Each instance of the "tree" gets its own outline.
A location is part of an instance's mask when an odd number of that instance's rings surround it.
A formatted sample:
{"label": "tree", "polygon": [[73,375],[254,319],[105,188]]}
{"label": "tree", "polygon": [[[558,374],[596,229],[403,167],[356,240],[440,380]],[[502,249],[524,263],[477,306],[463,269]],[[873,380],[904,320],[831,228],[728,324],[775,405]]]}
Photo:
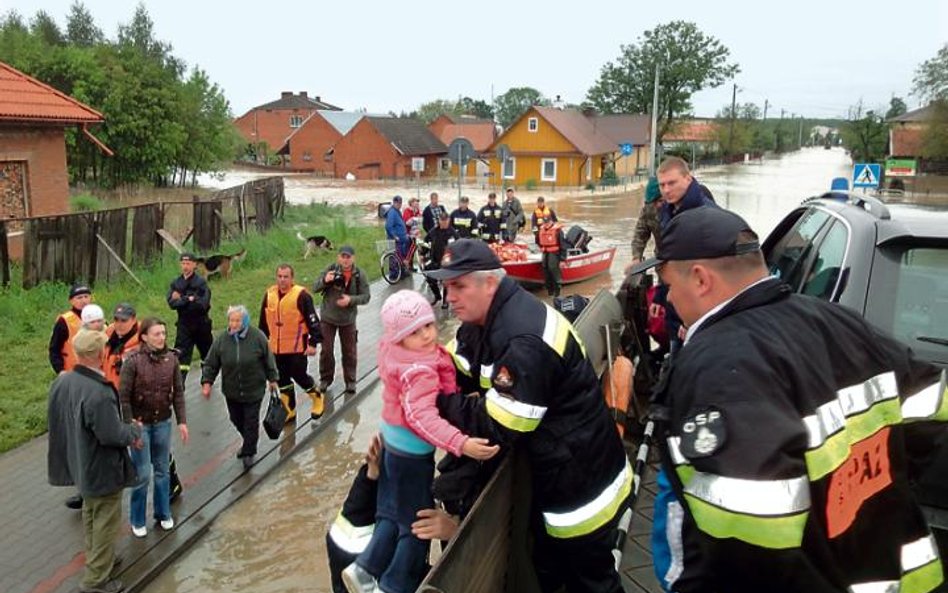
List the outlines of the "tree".
{"label": "tree", "polygon": [[888,120],[904,114],[908,111],[905,101],[899,97],[895,97],[893,96],[890,101],[890,105],[885,115],[885,119]]}
{"label": "tree", "polygon": [[913,82],[913,93],[925,101],[948,100],[948,43],[938,51],[935,57],[924,62],[917,68]]}
{"label": "tree", "polygon": [[486,101],[465,96],[458,101],[457,106],[460,115],[471,115],[481,119],[493,119],[494,113],[493,107]]}
{"label": "tree", "polygon": [[49,14],[41,10],[36,13],[31,21],[30,28],[32,34],[42,39],[47,45],[54,46],[60,46],[65,44],[65,37],[55,20]]}
{"label": "tree", "polygon": [[660,66],[659,103],[659,125],[656,135],[659,143],[675,117],[691,112],[691,96],[702,89],[718,87],[739,72],[739,65],[728,63],[730,52],[720,41],[701,32],[693,22],[673,21],[645,32],[642,39],[636,43],[621,46],[621,53],[615,62],[608,62],[601,68],[600,77],[587,93],[587,101],[602,113],[651,113],[656,65]]}
{"label": "tree", "polygon": [[545,105],[550,102],[537,90],[531,87],[514,87],[494,99],[494,112],[497,122],[504,128],[508,127],[530,107],[538,105]]}
{"label": "tree", "polygon": [[457,115],[456,110],[456,103],[452,101],[443,99],[437,99],[420,105],[411,115],[424,122],[426,125],[429,124],[442,114]]}
{"label": "tree", "polygon": [[850,151],[852,157],[855,162],[878,162],[885,156],[888,139],[889,129],[884,117],[872,110],[866,111],[864,116],[861,103],[853,111],[854,118],[842,125],[841,134],[844,146]]}
{"label": "tree", "polygon": [[90,47],[103,42],[105,38],[101,30],[95,23],[91,14],[81,1],[75,0],[71,6],[70,11],[67,17],[67,28],[66,39],[73,45],[85,47]]}
{"label": "tree", "polygon": [[715,130],[715,138],[717,143],[727,155],[739,154],[753,151],[759,142],[760,132],[758,119],[761,115],[761,110],[756,104],[750,103],[736,104],[732,117],[732,109],[730,104],[723,107],[716,115],[717,123]]}
{"label": "tree", "polygon": [[922,142],[922,157],[934,160],[948,160],[948,100],[942,99],[933,101],[931,116],[923,133]]}

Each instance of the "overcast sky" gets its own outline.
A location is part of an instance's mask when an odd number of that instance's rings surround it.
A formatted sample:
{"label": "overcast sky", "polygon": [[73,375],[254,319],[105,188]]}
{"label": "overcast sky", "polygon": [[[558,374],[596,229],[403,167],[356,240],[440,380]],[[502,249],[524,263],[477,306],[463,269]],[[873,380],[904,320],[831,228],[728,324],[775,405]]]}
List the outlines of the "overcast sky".
{"label": "overcast sky", "polygon": [[[911,109],[919,105],[919,98],[909,95],[914,69],[948,41],[948,4],[945,0],[891,1],[796,0],[788,3],[716,1],[643,2],[639,0],[555,2],[481,0],[477,2],[399,1],[328,2],[288,0],[269,2],[223,2],[212,0],[146,0],[157,38],[172,44],[175,56],[204,69],[224,90],[236,117],[258,105],[278,98],[282,90],[307,91],[345,109],[365,108],[371,112],[408,111],[431,99],[465,96],[487,100],[513,86],[532,86],[549,98],[559,94],[566,102],[581,103],[604,63],[618,57],[621,45],[638,42],[644,31],[671,20],[689,20],[727,46],[742,70],[732,82],[739,86],[738,102],[770,103],[769,116],[794,113],[815,117],[846,116],[848,107],[861,100],[869,108],[887,105],[892,94],[903,97]],[[85,0],[85,4],[107,36],[114,39],[118,24],[130,20],[136,3],[117,0]],[[0,12],[15,9],[28,20],[39,9],[45,10],[63,26],[72,0],[0,0]],[[694,96],[695,114],[709,117],[731,101],[731,82]]]}

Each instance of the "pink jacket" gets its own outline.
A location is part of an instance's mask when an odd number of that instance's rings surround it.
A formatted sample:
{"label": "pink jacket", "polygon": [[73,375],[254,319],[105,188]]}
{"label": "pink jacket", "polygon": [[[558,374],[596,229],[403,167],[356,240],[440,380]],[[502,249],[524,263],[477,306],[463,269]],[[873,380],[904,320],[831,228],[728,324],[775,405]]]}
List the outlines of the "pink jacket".
{"label": "pink jacket", "polygon": [[407,428],[429,444],[443,449],[457,456],[462,456],[462,448],[467,436],[439,415],[435,399],[439,393],[455,393],[457,389],[454,365],[449,354],[441,345],[431,354],[422,354],[408,350],[399,345],[382,341],[378,355],[378,367],[383,386],[383,404],[382,419],[386,423]]}

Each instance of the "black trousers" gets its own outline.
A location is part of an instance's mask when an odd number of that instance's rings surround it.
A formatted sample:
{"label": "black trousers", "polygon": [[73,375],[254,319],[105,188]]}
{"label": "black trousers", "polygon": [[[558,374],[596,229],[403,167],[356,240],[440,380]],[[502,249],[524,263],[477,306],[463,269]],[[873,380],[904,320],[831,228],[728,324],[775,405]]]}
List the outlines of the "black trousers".
{"label": "black trousers", "polygon": [[[426,282],[436,300],[446,299],[447,295],[447,288],[441,287],[440,282],[437,280],[432,278],[426,277]],[[440,262],[432,262],[425,266],[425,271],[431,271],[440,269]]]}
{"label": "black trousers", "polygon": [[544,274],[546,290],[550,296],[559,296],[561,285],[560,257],[558,252],[544,252],[542,255],[542,265]]}
{"label": "black trousers", "polygon": [[547,534],[541,518],[535,516],[533,524],[535,537],[533,557],[541,591],[545,593],[552,593],[563,587],[569,593],[622,593],[623,589],[612,551],[616,547],[619,537],[618,522],[628,503],[622,505],[611,521],[589,535],[573,538],[555,538]]}
{"label": "black trousers", "polygon": [[294,382],[301,387],[304,391],[308,391],[316,385],[315,379],[308,374],[308,358],[304,353],[275,354],[276,365],[279,375],[279,390],[288,396],[290,409],[295,409],[296,405]]}
{"label": "black trousers", "polygon": [[243,439],[243,445],[237,457],[244,457],[256,455],[259,438],[259,414],[262,399],[254,402],[241,402],[226,398],[230,420]]}
{"label": "black trousers", "polygon": [[176,325],[176,334],[174,348],[178,353],[179,362],[182,367],[189,367],[192,359],[193,350],[196,345],[203,360],[206,357],[213,341],[212,330],[212,321],[208,318],[192,321],[179,320]]}

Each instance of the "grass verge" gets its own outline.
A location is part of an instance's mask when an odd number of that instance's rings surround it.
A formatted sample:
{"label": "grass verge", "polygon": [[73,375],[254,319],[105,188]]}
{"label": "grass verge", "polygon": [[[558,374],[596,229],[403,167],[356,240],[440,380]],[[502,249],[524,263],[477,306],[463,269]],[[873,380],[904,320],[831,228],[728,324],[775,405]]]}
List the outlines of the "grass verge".
{"label": "grass verge", "polygon": [[[330,237],[337,247],[347,242],[356,248],[357,263],[372,280],[380,276],[374,242],[384,237],[384,229],[354,219],[352,209],[317,204],[287,207],[285,218],[265,235],[249,234],[240,241],[248,253],[244,260],[236,264],[231,279],[223,281],[215,277],[210,280],[212,295],[212,316],[215,332],[225,326],[224,313],[228,305],[244,303],[252,312],[255,323],[265,289],[273,283],[276,264],[284,262],[294,265],[297,283],[311,288],[315,275],[336,258],[335,253],[322,253],[303,261],[303,244],[295,237],[298,230],[305,236],[320,234]],[[21,270],[13,268],[10,288],[0,290],[0,307],[5,322],[0,325],[0,346],[4,355],[0,359],[0,453],[9,450],[45,432],[48,388],[55,376],[48,362],[48,344],[55,318],[68,307],[68,286],[61,283],[46,283],[30,290],[21,289]],[[136,308],[139,319],[153,314],[168,322],[169,342],[173,342],[175,315],[168,307],[165,298],[170,283],[179,273],[176,253],[167,246],[164,256],[150,266],[133,269],[146,288],[139,286],[126,276],[113,284],[94,286],[94,301],[104,308],[108,319],[117,302],[130,301]],[[232,243],[221,245],[220,253],[236,252],[238,245]]]}

